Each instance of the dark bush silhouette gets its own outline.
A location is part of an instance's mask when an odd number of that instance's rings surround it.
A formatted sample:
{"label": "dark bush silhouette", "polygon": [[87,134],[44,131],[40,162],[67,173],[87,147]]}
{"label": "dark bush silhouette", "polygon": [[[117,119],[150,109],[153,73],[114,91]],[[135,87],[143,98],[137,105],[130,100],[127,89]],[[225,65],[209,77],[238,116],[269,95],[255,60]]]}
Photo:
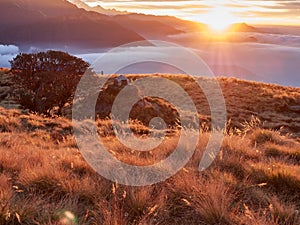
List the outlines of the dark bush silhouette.
{"label": "dark bush silhouette", "polygon": [[14,80],[20,88],[14,93],[22,105],[22,106],[32,111],[43,114],[50,115],[52,114],[54,109],[56,109],[57,114],[61,114],[61,110],[74,94],[77,85],[81,77],[90,65],[81,59],[63,52],[57,51],[48,51],[32,54],[28,54],[22,53],[17,56],[10,62],[12,71],[14,75]]}

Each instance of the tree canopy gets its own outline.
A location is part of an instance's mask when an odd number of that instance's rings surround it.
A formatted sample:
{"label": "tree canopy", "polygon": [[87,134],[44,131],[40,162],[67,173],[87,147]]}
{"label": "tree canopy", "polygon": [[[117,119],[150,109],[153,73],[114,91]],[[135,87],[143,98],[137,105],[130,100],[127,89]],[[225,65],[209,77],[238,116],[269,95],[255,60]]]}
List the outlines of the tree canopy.
{"label": "tree canopy", "polygon": [[74,94],[77,85],[81,77],[88,68],[89,64],[81,59],[64,52],[51,50],[49,51],[30,54],[22,53],[18,55],[10,62],[12,71],[14,75],[14,79],[20,87],[19,91],[16,94],[20,102],[24,107],[36,112],[49,115],[52,109],[56,107],[58,108],[58,113],[60,113],[62,108],[70,99]]}

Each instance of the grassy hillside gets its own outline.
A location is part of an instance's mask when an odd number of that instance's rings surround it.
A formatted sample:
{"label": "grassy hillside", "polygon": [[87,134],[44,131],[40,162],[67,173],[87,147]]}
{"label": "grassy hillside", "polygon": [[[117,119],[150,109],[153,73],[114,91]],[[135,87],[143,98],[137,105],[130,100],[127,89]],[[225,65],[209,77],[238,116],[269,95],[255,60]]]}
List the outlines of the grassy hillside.
{"label": "grassy hillside", "polygon": [[[270,84],[241,80],[234,78],[217,78],[225,99],[227,111],[227,116],[230,123],[230,127],[241,129],[243,128],[243,123],[251,121],[253,116],[262,121],[262,128],[279,130],[284,133],[289,133],[295,137],[300,137],[300,88],[288,87]],[[198,109],[200,120],[205,121],[210,120],[210,109],[206,98],[203,92],[195,81],[191,78],[184,75],[155,75],[158,76],[164,76],[176,82],[188,92],[188,93],[193,99]],[[204,85],[210,81],[202,77],[193,77],[200,83]],[[147,75],[135,76],[137,75],[129,75],[128,77],[132,79],[145,76]]]}
{"label": "grassy hillside", "polygon": [[[299,89],[249,82],[233,79],[219,79],[227,104],[231,127],[227,129],[220,153],[211,167],[202,173],[198,171],[199,162],[210,135],[206,129],[201,132],[195,154],[185,168],[171,178],[158,184],[141,188],[123,186],[109,181],[97,174],[85,161],[80,154],[73,136],[71,122],[66,118],[47,118],[29,113],[25,110],[0,109],[0,224],[121,224],[257,224],[291,224],[296,225],[300,223],[300,156],[299,129],[299,113],[296,108],[300,93]],[[159,148],[149,152],[129,151],[118,142],[112,132],[108,121],[100,120],[96,122],[99,128],[99,134],[112,154],[122,161],[136,165],[148,165],[165,158],[176,146],[179,134],[174,130]],[[196,91],[191,80],[185,77],[171,77],[192,94],[201,114],[209,119],[209,113],[205,107],[205,98]],[[141,134],[147,128],[137,122],[132,128]],[[1,82],[1,87],[9,86],[8,75]],[[251,115],[259,117],[261,121],[257,119],[251,119]],[[2,102],[10,98],[9,93]],[[276,131],[280,126],[286,126]]]}

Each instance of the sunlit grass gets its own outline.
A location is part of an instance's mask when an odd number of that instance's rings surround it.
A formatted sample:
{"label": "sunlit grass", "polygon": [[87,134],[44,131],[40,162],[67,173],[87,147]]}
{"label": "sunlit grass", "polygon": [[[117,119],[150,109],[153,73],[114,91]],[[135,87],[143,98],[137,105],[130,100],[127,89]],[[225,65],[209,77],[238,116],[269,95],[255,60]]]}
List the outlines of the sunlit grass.
{"label": "sunlit grass", "polygon": [[[201,174],[198,170],[198,166],[210,136],[210,111],[204,94],[190,77],[184,76],[163,75],[180,84],[190,95],[198,108],[201,127],[198,145],[192,158],[185,167],[172,177],[160,183],[145,187],[128,187],[111,182],[97,174],[82,157],[72,133],[71,121],[65,118],[47,118],[21,111],[0,109],[0,224],[8,225],[21,224],[101,224],[109,225],[146,224],[245,224],[269,225],[274,224],[298,225],[300,221],[299,210],[300,194],[300,148],[298,127],[300,120],[288,107],[292,105],[297,105],[300,98],[299,89],[244,81],[232,78],[218,78],[226,101],[228,118],[229,120],[220,152],[213,164]],[[139,166],[150,165],[166,158],[174,149],[178,142],[179,130],[173,127],[167,131],[161,146],[148,152],[133,151],[123,146],[116,138],[109,119],[96,121],[99,137],[105,144],[110,153],[123,162]],[[149,137],[149,128],[140,121],[132,120],[130,126],[134,134],[140,137]],[[208,78],[196,77],[202,82],[209,82]],[[144,76],[129,75],[131,79]],[[122,128],[123,124],[115,124]]]}
{"label": "sunlit grass", "polygon": [[[20,125],[0,134],[1,145],[0,150],[0,224],[141,224],[293,224],[299,224],[299,211],[300,171],[298,154],[300,147],[299,143],[287,136],[283,136],[276,132],[257,127],[247,129],[247,133],[226,135],[219,156],[211,167],[202,173],[198,171],[198,164],[208,139],[210,132],[201,132],[197,149],[193,157],[186,167],[173,177],[161,183],[146,187],[126,187],[107,180],[98,175],[85,161],[78,150],[71,134],[67,132],[69,128],[69,121],[62,119],[46,119],[33,115],[27,120],[43,121],[43,126],[29,132]],[[146,162],[151,163],[166,156],[176,143],[176,136],[169,136],[164,145],[159,151],[146,154],[142,156],[126,152],[112,134],[108,134],[106,143],[111,151],[124,162],[141,165]],[[12,124],[22,116],[18,114],[14,117],[8,117],[5,123]],[[52,134],[53,128],[64,137],[57,142]],[[56,123],[57,127],[48,129],[46,124]],[[105,121],[98,121],[98,124],[105,124]],[[1,109],[2,114],[15,112],[6,112]],[[143,127],[139,123],[136,127]]]}

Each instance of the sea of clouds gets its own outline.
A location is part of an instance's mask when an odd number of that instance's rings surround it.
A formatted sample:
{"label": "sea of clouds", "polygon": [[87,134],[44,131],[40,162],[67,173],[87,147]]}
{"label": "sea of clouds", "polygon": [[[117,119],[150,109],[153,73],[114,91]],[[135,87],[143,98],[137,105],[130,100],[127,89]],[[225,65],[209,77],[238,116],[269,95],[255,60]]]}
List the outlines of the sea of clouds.
{"label": "sea of clouds", "polygon": [[[243,41],[211,43],[204,42],[201,33],[193,33],[174,36],[169,37],[168,41],[176,43],[182,46],[186,46],[200,56],[217,76],[237,77],[238,78],[297,87],[300,87],[300,34],[282,33],[278,32],[273,34],[269,33],[242,33],[236,34],[237,39],[245,40],[250,37],[257,39],[257,42],[247,42]],[[140,59],[144,58],[149,54],[157,58],[168,57],[168,47],[163,48],[152,46],[138,46],[119,49],[119,51],[112,53],[99,52],[94,53],[88,52],[85,54],[78,54],[76,55],[91,63],[100,57],[106,54],[112,54],[112,57],[123,58],[132,58],[136,57]],[[177,71],[173,68],[160,65],[156,66],[152,63],[145,63],[145,64],[134,65],[128,66],[118,72],[123,73],[173,73]],[[20,51],[18,46],[10,45],[0,45],[0,67],[10,67],[9,60],[13,59]],[[178,65],[183,61],[188,62],[188,59],[183,59],[178,54]],[[111,67],[108,62],[107,67]],[[100,70],[106,71],[106,68]],[[112,59],[111,63],[114,63]]]}
{"label": "sea of clouds", "polygon": [[[196,52],[211,69],[216,76],[235,77],[250,80],[277,84],[289,86],[300,87],[300,36],[286,35],[256,34],[262,41],[253,43],[247,42],[224,42],[209,44],[205,43],[189,42],[189,48]],[[168,58],[168,52],[167,48],[146,47],[127,48],[124,48],[122,52],[115,53],[108,53],[112,59],[129,58],[137,57],[142,58],[150,54],[155,55],[159,58],[164,54]],[[152,64],[146,64],[127,67],[120,71],[124,73],[150,73],[171,73],[175,71],[170,67],[155,66]],[[78,56],[92,63],[97,59],[102,57],[105,53],[95,53],[93,54],[82,54]],[[189,59],[182,59],[179,54],[178,61],[178,65],[183,61],[187,62]],[[187,43],[184,38],[179,41],[180,44]],[[107,68],[111,66],[108,62]],[[109,63],[114,63],[114,59]],[[105,72],[106,68],[101,69]],[[138,55],[136,52],[138,48]]]}
{"label": "sea of clouds", "polygon": [[9,59],[10,60],[11,60],[20,52],[18,47],[14,45],[0,45],[0,67],[10,67]]}

